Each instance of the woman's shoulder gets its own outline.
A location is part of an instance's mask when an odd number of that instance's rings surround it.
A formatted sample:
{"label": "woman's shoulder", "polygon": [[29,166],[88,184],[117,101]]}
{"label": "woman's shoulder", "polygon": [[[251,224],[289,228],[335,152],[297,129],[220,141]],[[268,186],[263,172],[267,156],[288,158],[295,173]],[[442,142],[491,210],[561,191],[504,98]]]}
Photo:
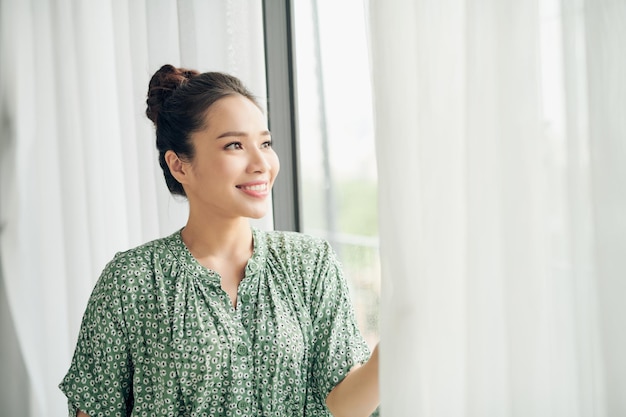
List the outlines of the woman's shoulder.
{"label": "woman's shoulder", "polygon": [[142,265],[142,264],[154,262],[155,258],[158,258],[171,256],[170,247],[176,243],[176,238],[179,234],[179,231],[171,235],[149,241],[129,249],[117,252],[113,258],[109,263],[108,267],[127,269]]}
{"label": "woman's shoulder", "polygon": [[326,239],[304,233],[291,231],[275,231],[259,231],[258,235],[262,236],[264,242],[270,250],[281,252],[321,253],[331,252],[330,245]]}
{"label": "woman's shoulder", "polygon": [[154,275],[155,271],[163,269],[168,266],[173,264],[174,257],[170,249],[176,241],[177,232],[169,236],[149,241],[129,249],[117,252],[104,268],[99,279],[101,285],[112,286],[124,286],[142,281]]}

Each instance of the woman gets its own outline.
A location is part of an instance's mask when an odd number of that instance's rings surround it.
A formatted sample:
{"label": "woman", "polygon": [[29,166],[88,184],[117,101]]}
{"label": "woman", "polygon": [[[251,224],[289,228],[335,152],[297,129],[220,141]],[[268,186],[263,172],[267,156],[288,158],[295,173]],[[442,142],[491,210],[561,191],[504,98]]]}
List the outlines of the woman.
{"label": "woman", "polygon": [[190,215],[184,228],[172,235],[116,255],[103,272],[88,303],[71,367],[60,386],[68,398],[71,416],[275,416],[369,415],[378,404],[378,354],[376,348],[371,356],[356,326],[346,284],[334,254],[327,241],[292,232],[263,232],[250,226],[247,218],[260,218],[266,214],[268,197],[280,166],[263,113],[256,101],[237,78],[221,73],[200,73],[165,65],[154,74],[149,85],[146,114],[155,123],[159,160],[170,192],[188,198]]}

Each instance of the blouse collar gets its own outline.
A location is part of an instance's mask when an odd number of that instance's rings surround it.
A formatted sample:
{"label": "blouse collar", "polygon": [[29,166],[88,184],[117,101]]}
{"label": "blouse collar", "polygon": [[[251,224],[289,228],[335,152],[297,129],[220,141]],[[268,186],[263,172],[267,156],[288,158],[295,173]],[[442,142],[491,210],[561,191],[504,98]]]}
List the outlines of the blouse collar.
{"label": "blouse collar", "polygon": [[[193,275],[197,277],[205,277],[211,279],[219,279],[218,274],[214,271],[207,268],[200,264],[193,256],[185,244],[182,239],[181,233],[183,229],[181,228],[167,238],[167,247],[173,254],[175,259],[179,261],[183,268],[187,269]],[[254,275],[263,272],[267,251],[267,243],[264,237],[264,232],[251,225],[253,240],[253,251],[251,256],[246,265],[245,276]]]}

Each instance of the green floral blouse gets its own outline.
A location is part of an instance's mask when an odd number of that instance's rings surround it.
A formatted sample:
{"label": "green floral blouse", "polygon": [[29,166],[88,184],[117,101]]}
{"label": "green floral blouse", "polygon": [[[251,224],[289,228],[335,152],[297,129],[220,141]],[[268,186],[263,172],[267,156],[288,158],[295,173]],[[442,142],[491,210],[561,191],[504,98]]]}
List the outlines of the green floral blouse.
{"label": "green floral blouse", "polygon": [[330,245],[323,240],[292,232],[264,232],[253,228],[254,249],[238,291],[237,305],[234,309],[228,296],[221,288],[219,275],[199,264],[184,245],[179,232],[116,255],[104,270],[93,291],[85,313],[71,367],[59,387],[68,398],[70,416],[74,417],[78,408],[93,417],[132,416],[331,416],[325,405],[326,396],[355,364],[366,361],[370,353],[357,328],[346,283]]}

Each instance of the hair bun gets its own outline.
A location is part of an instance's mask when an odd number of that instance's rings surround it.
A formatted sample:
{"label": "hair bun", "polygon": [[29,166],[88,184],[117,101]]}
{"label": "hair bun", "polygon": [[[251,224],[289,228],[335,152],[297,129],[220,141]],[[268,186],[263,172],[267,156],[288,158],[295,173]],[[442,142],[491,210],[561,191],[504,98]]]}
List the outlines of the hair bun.
{"label": "hair bun", "polygon": [[147,117],[156,125],[158,120],[158,115],[167,99],[180,87],[186,84],[192,78],[200,73],[196,71],[182,68],[177,68],[171,65],[166,64],[156,71],[150,80],[146,103],[147,104],[146,113]]}

